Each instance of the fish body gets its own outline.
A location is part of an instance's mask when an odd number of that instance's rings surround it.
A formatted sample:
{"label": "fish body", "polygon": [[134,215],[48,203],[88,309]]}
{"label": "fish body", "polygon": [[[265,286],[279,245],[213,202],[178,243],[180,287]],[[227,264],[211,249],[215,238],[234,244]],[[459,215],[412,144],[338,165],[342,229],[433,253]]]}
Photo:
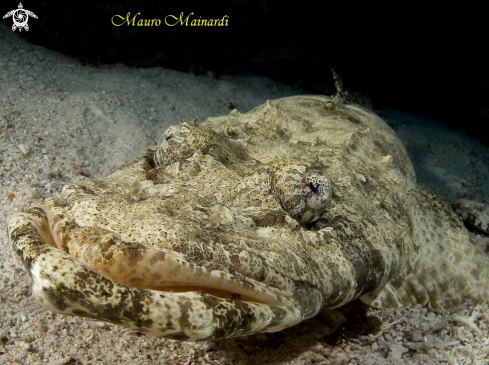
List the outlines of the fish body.
{"label": "fish body", "polygon": [[233,110],[229,115],[208,120],[201,124],[186,120],[166,131],[161,146],[149,148],[146,154],[122,166],[108,177],[66,185],[60,197],[49,197],[43,204],[13,216],[9,222],[9,236],[13,249],[23,262],[34,294],[44,306],[55,312],[104,320],[157,336],[186,341],[218,339],[284,329],[314,316],[323,308],[336,308],[358,298],[374,307],[393,307],[427,304],[436,309],[456,307],[466,298],[481,303],[489,298],[486,281],[489,265],[487,254],[474,240],[450,206],[428,189],[416,186],[415,172],[404,147],[390,127],[378,116],[364,107],[325,96],[297,96],[271,101],[245,114]]}

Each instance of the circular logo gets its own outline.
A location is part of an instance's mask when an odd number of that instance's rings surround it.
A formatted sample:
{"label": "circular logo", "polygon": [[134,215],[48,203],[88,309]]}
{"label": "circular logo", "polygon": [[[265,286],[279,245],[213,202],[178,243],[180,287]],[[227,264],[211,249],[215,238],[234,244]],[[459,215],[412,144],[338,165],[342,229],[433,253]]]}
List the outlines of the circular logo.
{"label": "circular logo", "polygon": [[27,23],[28,21],[29,16],[31,16],[37,19],[38,17],[32,12],[28,10],[24,9],[22,3],[19,3],[18,8],[9,12],[3,16],[4,19],[8,17],[12,16],[14,25],[13,23],[12,30],[15,31],[18,27],[19,31],[21,31],[23,27],[27,32],[29,29],[29,27]]}

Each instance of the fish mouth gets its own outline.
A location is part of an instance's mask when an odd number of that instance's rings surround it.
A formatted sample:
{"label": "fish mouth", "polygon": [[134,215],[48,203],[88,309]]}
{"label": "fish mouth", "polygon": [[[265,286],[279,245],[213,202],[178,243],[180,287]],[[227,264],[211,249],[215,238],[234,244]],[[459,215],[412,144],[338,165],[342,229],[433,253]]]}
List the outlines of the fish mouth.
{"label": "fish mouth", "polygon": [[249,277],[225,265],[198,259],[172,250],[161,248],[152,248],[136,242],[124,242],[119,235],[105,230],[99,227],[87,228],[78,227],[70,230],[67,240],[63,240],[56,225],[52,225],[54,240],[58,249],[64,247],[66,252],[79,261],[88,268],[107,278],[132,287],[168,293],[198,292],[223,299],[263,304],[271,306],[295,306],[295,294],[293,290],[287,290],[272,286]]}
{"label": "fish mouth", "polygon": [[[217,262],[206,259],[196,253],[176,251],[167,247],[151,247],[152,242],[141,243],[127,240],[136,235],[134,232],[120,232],[93,222],[89,224],[80,224],[74,220],[64,206],[55,198],[47,198],[43,207],[49,223],[49,229],[45,229],[57,247],[75,258],[88,268],[107,278],[132,287],[169,293],[179,293],[195,291],[223,299],[263,304],[271,306],[295,306],[297,301],[296,282],[268,267],[262,274],[264,281],[247,275],[252,271],[248,260],[248,266],[239,268],[227,262]],[[203,242],[194,242],[193,246],[209,247]],[[247,258],[251,257],[252,253],[247,251],[242,254]],[[220,255],[226,255],[227,251],[223,250]]]}
{"label": "fish mouth", "polygon": [[[151,335],[184,341],[212,340],[252,334],[259,332],[275,332],[294,325],[315,315],[322,308],[323,296],[317,289],[306,286],[296,288],[290,292],[271,287],[258,281],[245,277],[229,268],[209,263],[197,263],[177,252],[153,250],[135,243],[118,242],[118,238],[110,233],[101,237],[92,229],[70,228],[70,237],[63,236],[62,231],[56,224],[62,222],[56,219],[56,214],[38,207],[18,214],[9,221],[9,236],[13,248],[24,264],[34,296],[48,309],[55,312],[86,317],[118,324]],[[83,245],[76,245],[78,239],[83,239]],[[132,266],[128,265],[128,257],[133,259]],[[160,268],[167,268],[163,274]]]}
{"label": "fish mouth", "polygon": [[197,292],[206,294],[223,299],[232,300],[237,300],[245,302],[256,303],[271,305],[278,305],[275,303],[267,303],[259,299],[234,292],[227,291],[220,289],[208,287],[196,286],[188,286],[182,285],[180,286],[165,286],[161,287],[147,288],[147,289],[164,292],[171,293]]}

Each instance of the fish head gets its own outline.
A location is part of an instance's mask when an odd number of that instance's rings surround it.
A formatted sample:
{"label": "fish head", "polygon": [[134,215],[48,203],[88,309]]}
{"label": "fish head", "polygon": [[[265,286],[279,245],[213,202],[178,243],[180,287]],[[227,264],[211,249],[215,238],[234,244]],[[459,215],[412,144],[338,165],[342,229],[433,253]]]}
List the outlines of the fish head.
{"label": "fish head", "polygon": [[386,282],[397,258],[388,252],[393,242],[386,243],[383,253],[373,246],[363,248],[385,262],[384,278],[361,270],[350,261],[359,255],[357,244],[377,239],[379,222],[387,222],[384,240],[399,233],[395,225],[407,219],[396,210],[402,205],[391,187],[415,185],[413,169],[394,132],[374,114],[358,106],[332,107],[327,96],[301,96],[269,102],[245,114],[233,111],[227,116],[209,119],[203,124],[185,120],[166,131],[160,146],[148,149],[145,155],[126,164],[106,178],[65,185],[60,198],[47,198],[42,207],[19,214],[10,221],[9,232],[14,249],[24,262],[34,294],[49,310],[104,320],[158,336],[187,341],[225,338],[261,332],[275,332],[316,315],[324,305],[335,308]]}

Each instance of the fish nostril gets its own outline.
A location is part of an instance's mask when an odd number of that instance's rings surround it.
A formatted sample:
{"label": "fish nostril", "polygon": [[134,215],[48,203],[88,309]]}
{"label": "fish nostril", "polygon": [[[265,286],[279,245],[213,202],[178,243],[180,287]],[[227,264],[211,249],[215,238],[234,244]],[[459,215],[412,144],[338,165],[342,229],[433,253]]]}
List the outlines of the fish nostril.
{"label": "fish nostril", "polygon": [[302,193],[309,208],[315,210],[323,210],[331,202],[331,182],[328,176],[318,167],[311,167],[306,169],[302,181]]}

